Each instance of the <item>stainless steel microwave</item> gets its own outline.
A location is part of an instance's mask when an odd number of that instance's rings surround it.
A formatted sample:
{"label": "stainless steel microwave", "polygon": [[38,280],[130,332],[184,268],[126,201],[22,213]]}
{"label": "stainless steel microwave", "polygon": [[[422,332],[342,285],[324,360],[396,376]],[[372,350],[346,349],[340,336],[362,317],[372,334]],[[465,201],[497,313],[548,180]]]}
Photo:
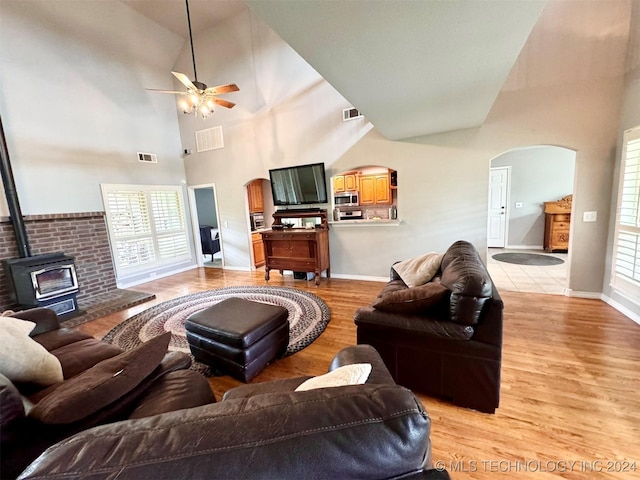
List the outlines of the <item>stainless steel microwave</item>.
{"label": "stainless steel microwave", "polygon": [[334,206],[359,206],[359,196],[358,192],[344,192],[342,193],[338,193],[334,194]]}

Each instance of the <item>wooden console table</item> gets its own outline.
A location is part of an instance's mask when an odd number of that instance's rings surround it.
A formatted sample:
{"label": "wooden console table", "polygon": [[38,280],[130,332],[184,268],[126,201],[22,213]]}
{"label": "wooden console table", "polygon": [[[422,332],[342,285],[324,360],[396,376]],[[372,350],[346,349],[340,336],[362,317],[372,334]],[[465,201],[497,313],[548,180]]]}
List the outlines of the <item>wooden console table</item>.
{"label": "wooden console table", "polygon": [[557,201],[551,202],[544,202],[545,211],[544,249],[549,252],[558,251],[568,251],[569,243],[570,222],[572,205],[572,195],[568,195]]}
{"label": "wooden console table", "polygon": [[[280,271],[289,270],[303,272],[313,272],[315,276],[315,284],[319,286],[321,273],[326,270],[326,275],[330,278],[330,263],[327,215],[326,210],[311,209],[307,210],[290,210],[278,211],[273,214],[275,228],[261,233],[264,247],[265,259],[265,280],[269,281],[269,273],[272,268]],[[278,229],[282,224],[282,220],[288,218],[320,218],[320,223],[315,225],[315,228],[290,228]]]}

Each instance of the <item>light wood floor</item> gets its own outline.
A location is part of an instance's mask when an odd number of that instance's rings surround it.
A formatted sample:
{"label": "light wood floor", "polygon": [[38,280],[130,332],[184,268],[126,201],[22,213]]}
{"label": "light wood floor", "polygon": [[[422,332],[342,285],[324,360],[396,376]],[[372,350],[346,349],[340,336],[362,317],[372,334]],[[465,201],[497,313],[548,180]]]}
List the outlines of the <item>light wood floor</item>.
{"label": "light wood floor", "polygon": [[[640,478],[640,326],[601,301],[530,293],[504,292],[505,312],[501,402],[496,414],[491,415],[457,407],[443,401],[419,395],[432,420],[433,462],[443,462],[454,479],[543,479]],[[273,271],[269,285],[291,286],[317,294],[331,307],[331,320],[325,332],[311,345],[302,351],[268,366],[252,383],[304,374],[315,375],[326,372],[330,360],[339,349],[355,343],[356,332],[352,317],[357,307],[371,302],[382,287],[383,283],[324,278],[318,288],[311,282],[284,277]],[[159,302],[194,292],[227,286],[265,284],[262,271],[253,273],[201,268],[137,286],[135,290],[156,293],[157,299],[76,327],[99,338],[124,319]],[[226,376],[210,378],[210,382],[217,398],[240,382]]]}

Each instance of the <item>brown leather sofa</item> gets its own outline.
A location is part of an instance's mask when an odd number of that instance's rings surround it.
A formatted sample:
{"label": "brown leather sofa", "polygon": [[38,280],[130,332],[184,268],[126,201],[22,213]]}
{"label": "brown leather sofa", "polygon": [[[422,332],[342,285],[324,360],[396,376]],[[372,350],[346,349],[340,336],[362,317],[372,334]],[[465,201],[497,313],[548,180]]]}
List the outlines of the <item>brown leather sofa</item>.
{"label": "brown leather sofa", "polygon": [[[61,328],[55,311],[44,308],[34,308],[11,315],[37,324],[30,336],[60,361],[65,381],[45,387],[31,383],[12,382],[0,374],[0,447],[1,463],[0,478],[5,479],[15,478],[48,447],[61,440],[94,426],[130,418],[139,418],[215,402],[215,398],[205,377],[189,368],[192,359],[184,352],[166,352],[166,346],[160,345],[156,348],[156,364],[146,364],[147,372],[138,372],[139,382],[126,378],[130,369],[126,366],[127,359],[123,350],[74,329]],[[118,361],[123,361],[123,374],[117,377],[119,384],[108,383],[113,378],[102,379],[94,376],[94,386],[105,388],[95,390],[102,398],[91,397],[90,376],[103,366]],[[132,359],[138,368],[145,359]],[[47,404],[53,405],[51,409],[37,408]],[[113,401],[105,400],[108,395],[114,397]],[[142,351],[141,355],[149,356],[149,351]],[[84,394],[89,395],[85,403],[82,399]],[[64,402],[70,406],[66,412]],[[108,404],[99,407],[101,401]],[[41,416],[35,414],[39,409]]]}
{"label": "brown leather sofa", "polygon": [[221,402],[159,415],[100,426],[80,433],[50,448],[22,473],[21,479],[45,478],[122,479],[266,479],[342,478],[393,479],[401,478],[448,479],[448,473],[431,468],[430,451],[430,420],[421,403],[412,392],[396,384],[376,351],[371,346],[359,345],[340,350],[331,363],[330,372],[343,365],[366,362],[373,366],[365,385],[349,385],[294,392],[309,376],[240,386],[227,391]]}
{"label": "brown leather sofa", "polygon": [[[444,287],[445,295],[435,303],[427,305],[424,298],[418,298],[419,287],[408,288],[392,267],[390,280],[372,305],[358,309],[354,319],[357,326],[357,342],[374,346],[381,356],[396,382],[419,392],[452,400],[454,404],[492,414],[499,405],[502,343],[503,302],[474,246],[467,241],[456,241],[444,254],[439,271],[430,282]],[[381,309],[380,298],[389,298],[390,293],[400,300],[391,311]]]}

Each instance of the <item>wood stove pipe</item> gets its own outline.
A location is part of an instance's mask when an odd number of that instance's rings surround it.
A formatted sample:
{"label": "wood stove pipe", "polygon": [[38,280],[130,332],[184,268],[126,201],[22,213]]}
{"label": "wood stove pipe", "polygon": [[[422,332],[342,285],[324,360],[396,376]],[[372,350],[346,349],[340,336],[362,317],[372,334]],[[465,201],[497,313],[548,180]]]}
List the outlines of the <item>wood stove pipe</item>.
{"label": "wood stove pipe", "polygon": [[0,117],[0,172],[10,214],[16,238],[18,250],[20,257],[30,257],[31,255],[26,229],[21,211],[14,179],[1,116]]}

